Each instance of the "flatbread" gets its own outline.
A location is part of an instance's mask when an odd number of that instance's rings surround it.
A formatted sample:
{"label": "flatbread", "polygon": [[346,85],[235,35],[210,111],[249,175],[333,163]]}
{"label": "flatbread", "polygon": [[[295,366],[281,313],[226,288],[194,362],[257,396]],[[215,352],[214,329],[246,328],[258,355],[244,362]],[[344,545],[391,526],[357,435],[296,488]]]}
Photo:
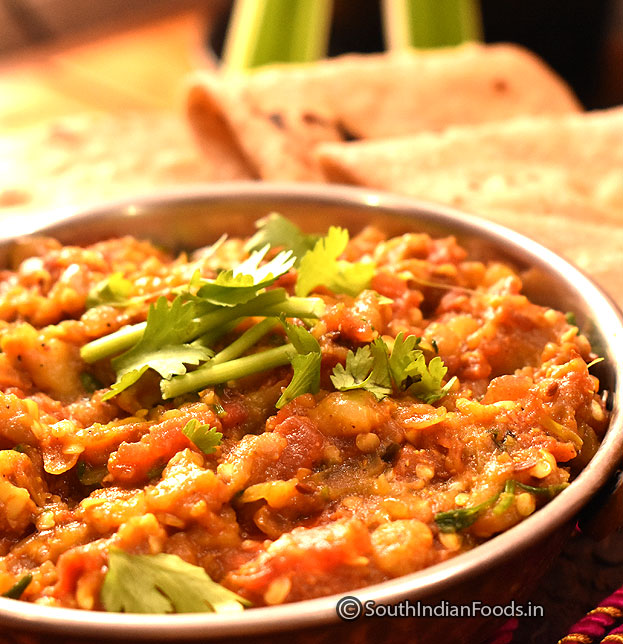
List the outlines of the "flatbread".
{"label": "flatbread", "polygon": [[173,113],[143,112],[119,114],[84,114],[51,121],[0,138],[0,214],[4,215],[39,210],[82,207],[107,199],[122,197],[156,188],[210,181],[247,179],[252,176],[242,160],[217,146],[209,153],[201,153],[183,117]]}
{"label": "flatbread", "polygon": [[506,209],[537,213],[565,212],[569,216],[585,217],[584,209],[598,208],[605,216],[619,221],[623,208],[623,107],[610,110],[554,117],[522,118],[500,123],[451,128],[441,133],[426,133],[409,137],[344,144],[325,144],[317,149],[317,157],[327,178],[335,182],[363,185],[428,199],[459,207],[487,210]]}
{"label": "flatbread", "polygon": [[323,178],[312,151],[321,142],[368,139],[417,133],[424,130],[441,130],[452,124],[474,124],[505,119],[524,114],[558,114],[578,111],[580,107],[567,86],[534,55],[515,45],[487,45],[470,44],[450,49],[370,55],[349,55],[305,65],[273,65],[248,74],[226,75],[203,73],[191,79],[187,100],[188,115],[199,140],[208,142],[217,128],[228,133],[232,147],[237,147],[259,177],[272,180],[314,181]]}
{"label": "flatbread", "polygon": [[404,138],[343,144],[326,144],[318,148],[317,157],[328,179],[335,182],[354,184],[386,190],[453,206],[493,220],[522,232],[565,256],[592,275],[606,288],[619,281],[623,254],[623,231],[619,229],[623,216],[623,107],[610,110],[553,117],[522,118],[501,123],[451,128],[441,133],[428,133]]}

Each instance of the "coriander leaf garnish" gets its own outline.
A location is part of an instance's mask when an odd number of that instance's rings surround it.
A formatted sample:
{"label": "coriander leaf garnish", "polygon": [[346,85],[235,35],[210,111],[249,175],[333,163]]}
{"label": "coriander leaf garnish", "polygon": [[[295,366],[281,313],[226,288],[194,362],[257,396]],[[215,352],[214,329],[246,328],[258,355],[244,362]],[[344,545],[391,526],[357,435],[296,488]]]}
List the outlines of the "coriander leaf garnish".
{"label": "coriander leaf garnish", "polygon": [[312,249],[303,256],[300,262],[297,282],[295,288],[296,296],[306,296],[318,286],[322,285],[337,293],[343,293],[355,296],[368,287],[374,274],[375,268],[373,262],[363,262],[351,263],[337,258],[345,251],[349,238],[348,230],[332,226],[325,237],[318,240]]}
{"label": "coriander leaf garnish", "polygon": [[281,252],[270,261],[259,267],[270,246],[266,245],[261,250],[253,252],[250,257],[235,268],[220,272],[214,280],[202,280],[201,285],[197,292],[197,297],[212,304],[223,306],[233,306],[247,302],[257,296],[260,291],[271,285],[282,275],[293,267],[295,260],[291,251]]}
{"label": "coriander leaf garnish", "polygon": [[313,335],[304,328],[288,323],[283,321],[289,339],[298,353],[292,357],[291,362],[293,369],[293,378],[275,405],[279,409],[298,396],[307,393],[315,393],[319,392],[320,382],[321,352],[319,343]]}
{"label": "coriander leaf garnish", "polygon": [[438,400],[447,394],[454,384],[456,377],[454,377],[442,388],[441,383],[447,371],[440,357],[434,357],[427,365],[423,351],[417,348],[420,342],[420,338],[412,335],[406,337],[400,332],[395,340],[389,362],[393,381],[398,390],[407,390],[412,395],[429,404]]}
{"label": "coriander leaf garnish", "polygon": [[296,260],[296,267],[306,252],[312,249],[318,239],[318,235],[306,235],[294,224],[282,216],[276,213],[272,213],[256,222],[257,232],[250,238],[245,247],[246,252],[262,249],[267,244],[272,248],[278,248],[282,247],[291,250]]}
{"label": "coriander leaf garnish", "polygon": [[[292,250],[280,251],[271,261],[264,262],[269,246],[265,244],[236,267],[220,273],[212,280],[202,279],[196,271],[188,286],[181,290],[172,302],[161,296],[150,307],[146,322],[125,328],[85,345],[81,350],[81,357],[88,362],[95,362],[110,355],[120,354],[111,361],[118,377],[103,399],[111,398],[139,381],[149,369],[161,375],[160,389],[164,398],[170,398],[290,363],[294,371],[293,378],[278,402],[279,407],[303,393],[318,391],[321,355],[318,343],[308,331],[295,325],[285,325],[290,344],[245,355],[276,322],[270,318],[276,315],[303,320],[320,317],[325,305],[319,298],[290,297],[284,289],[267,289],[281,276],[291,269],[295,261]],[[334,227],[310,249],[314,239],[275,216],[271,218],[262,234],[271,238],[268,243],[285,242],[285,237],[295,238],[299,252],[306,251],[300,263],[296,292],[306,294],[321,283],[335,291],[355,295],[368,286],[374,271],[373,263],[354,263],[338,259],[348,244],[348,231]],[[369,351],[373,361],[364,379],[351,388],[365,388],[380,399],[392,391],[387,349],[380,339]],[[250,328],[216,355],[210,349],[216,341],[241,321],[254,315],[267,318]],[[190,366],[199,368],[187,372]]]}
{"label": "coriander leaf garnish", "polygon": [[379,337],[370,344],[359,348],[355,354],[349,350],[346,360],[346,366],[339,364],[335,366],[331,379],[336,389],[343,391],[355,389],[363,389],[371,392],[379,400],[390,394],[393,389],[406,391],[410,394],[429,404],[438,400],[447,394],[457,378],[452,378],[445,386],[441,387],[441,382],[447,371],[441,359],[435,356],[427,366],[423,351],[415,348],[420,339],[412,335],[405,338],[401,332],[396,338],[390,356],[386,343]]}
{"label": "coriander leaf garnish", "polygon": [[[308,318],[319,318],[323,313],[326,307],[320,298],[307,298],[289,297],[283,288],[275,288],[258,294],[248,302],[231,307],[217,306],[208,303],[194,296],[189,299],[186,293],[177,296],[188,306],[196,306],[196,318],[184,329],[179,329],[186,342],[195,341],[219,330],[225,330],[232,321],[251,316],[266,316],[284,314],[289,317]],[[146,321],[122,329],[92,341],[81,348],[80,352],[81,358],[90,364],[109,356],[121,353],[140,342],[147,325]]]}
{"label": "coriander leaf garnish", "polygon": [[103,401],[109,400],[118,394],[127,389],[139,381],[143,374],[149,369],[149,365],[143,365],[142,367],[129,371],[118,376],[116,381],[111,385],[110,390],[101,397]]}
{"label": "coriander leaf garnish", "polygon": [[20,599],[23,593],[31,582],[33,577],[32,574],[28,573],[22,577],[8,590],[2,594],[2,597],[13,599]]}
{"label": "coriander leaf garnish", "polygon": [[348,351],[346,359],[346,365],[338,364],[334,367],[331,377],[332,382],[335,388],[341,391],[356,388],[360,388],[363,383],[370,374],[373,363],[373,359],[369,345],[357,349],[356,354],[351,350]]}
{"label": "coriander leaf garnish", "polygon": [[331,379],[334,386],[338,391],[345,391],[357,389],[362,389],[371,392],[379,401],[391,393],[391,381],[386,346],[382,340],[378,339],[372,343],[359,348],[355,354],[350,349],[346,358],[346,366],[339,364],[335,365]]}
{"label": "coriander leaf garnish", "polygon": [[108,612],[151,613],[162,613],[225,612],[240,611],[251,603],[211,579],[203,568],[188,563],[176,555],[162,553],[154,555],[132,555],[116,547],[111,547],[108,556],[108,570],[101,590],[101,601]]}
{"label": "coriander leaf garnish", "polygon": [[388,357],[388,351],[386,345],[381,338],[376,338],[370,345],[373,361],[372,370],[369,377],[369,381],[364,388],[374,394],[378,400],[392,393],[392,383]]}
{"label": "coriander leaf garnish", "polygon": [[282,315],[282,323],[286,331],[288,338],[300,354],[312,353],[320,353],[320,347],[316,338],[304,327],[289,323],[288,323]]}
{"label": "coriander leaf garnish", "polygon": [[279,252],[272,260],[260,266],[258,265],[264,258],[269,249],[269,245],[265,245],[262,249],[252,252],[249,257],[236,267],[230,271],[221,272],[217,278],[217,283],[227,283],[233,277],[234,281],[241,280],[249,282],[249,277],[255,285],[273,281],[278,277],[286,273],[292,266],[294,262],[291,250]]}
{"label": "coriander leaf garnish", "polygon": [[514,502],[515,498],[515,486],[516,482],[511,479],[506,481],[504,488],[495,503],[492,509],[493,515],[498,516],[502,515],[504,512],[508,511]]}
{"label": "coriander leaf garnish", "polygon": [[450,390],[453,386],[457,376],[452,377],[442,388],[441,384],[444,377],[447,372],[447,368],[440,357],[434,357],[426,366],[424,355],[421,351],[408,371],[408,377],[413,379],[418,378],[420,379],[408,388],[409,393],[426,403],[430,404],[444,397]]}
{"label": "coriander leaf garnish", "polygon": [[185,302],[178,296],[170,305],[165,297],[160,297],[155,304],[150,306],[145,330],[139,342],[131,349],[117,358],[113,359],[112,363],[118,375],[117,380],[105,398],[109,398],[138,381],[148,368],[155,370],[165,379],[169,379],[174,375],[186,374],[186,365],[196,365],[212,356],[213,352],[202,345],[185,343],[186,334],[196,315],[196,308],[193,302]]}
{"label": "coriander leaf garnish", "polygon": [[413,381],[415,360],[422,352],[417,349],[421,338],[414,335],[410,335],[405,338],[404,334],[401,331],[395,338],[389,361],[389,365],[392,378],[398,390],[405,390]]}
{"label": "coriander leaf garnish", "polygon": [[[134,344],[130,350],[112,361],[117,373],[117,380],[105,398],[110,398],[136,382],[151,367],[162,375],[161,389],[165,398],[199,390],[207,386],[224,382],[288,363],[292,354],[297,353],[291,344],[238,359],[239,350],[232,353],[231,348],[248,347],[259,338],[251,329],[207,363],[208,358],[213,355],[204,341],[208,335],[213,339],[218,338],[219,332],[226,332],[231,322],[253,316],[267,316],[282,315],[302,319],[321,317],[325,304],[318,298],[289,297],[284,289],[276,288],[261,293],[247,302],[231,307],[211,307],[205,313],[201,301],[196,298],[188,300],[182,295],[178,296],[169,307],[164,297],[151,307],[147,322],[126,328],[85,345],[81,351],[82,358],[91,363]],[[186,374],[186,364],[198,364],[204,362],[198,370]],[[256,326],[267,331],[277,321],[264,321]]]}
{"label": "coriander leaf garnish", "polygon": [[291,362],[293,369],[293,377],[289,384],[283,392],[276,404],[277,409],[281,409],[286,404],[300,395],[307,393],[317,393],[319,388],[319,380],[321,357],[320,353],[308,353],[306,354],[297,354],[292,357]]}
{"label": "coriander leaf garnish", "polygon": [[[295,381],[284,396],[289,397],[294,391],[298,395],[307,392],[302,390],[304,383],[316,391],[319,378],[320,352],[315,339],[306,329],[289,324],[285,326],[291,343],[244,356],[242,354],[273,328],[278,322],[272,318],[266,319],[245,331],[237,340],[214,356],[211,360],[194,371],[161,382],[161,389],[164,399],[171,398],[193,391],[198,391],[209,386],[233,380],[290,363],[295,367]],[[290,298],[294,306],[309,305],[299,298]],[[310,354],[319,357],[301,359],[296,356]],[[297,317],[304,318],[302,311]],[[298,299],[300,304],[294,303]]]}
{"label": "coriander leaf garnish", "polygon": [[204,454],[208,455],[213,453],[220,444],[222,437],[222,433],[218,432],[215,428],[205,424],[201,424],[195,419],[190,419],[182,430],[183,434],[189,438]]}
{"label": "coriander leaf garnish", "polygon": [[161,380],[161,391],[164,399],[172,398],[189,392],[198,391],[210,386],[245,377],[252,374],[265,371],[291,363],[293,356],[296,355],[296,350],[291,343],[217,364],[207,363],[196,370],[180,376],[175,376],[170,380]]}
{"label": "coriander leaf garnish", "polygon": [[111,275],[94,286],[89,293],[86,300],[86,309],[93,308],[100,305],[123,306],[128,303],[128,297],[132,290],[132,283],[124,277],[121,272],[116,272]]}

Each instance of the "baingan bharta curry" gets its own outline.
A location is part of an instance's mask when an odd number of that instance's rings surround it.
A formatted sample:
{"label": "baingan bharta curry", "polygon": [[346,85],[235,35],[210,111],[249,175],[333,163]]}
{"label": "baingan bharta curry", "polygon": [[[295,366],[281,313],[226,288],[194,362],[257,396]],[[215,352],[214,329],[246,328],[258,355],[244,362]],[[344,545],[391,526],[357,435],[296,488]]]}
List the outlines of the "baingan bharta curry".
{"label": "baingan bharta curry", "polygon": [[274,213],[261,220],[250,239],[222,238],[209,247],[176,256],[146,241],[123,236],[80,248],[35,236],[15,244],[11,266],[0,277],[0,594],[48,606],[131,612],[225,611],[291,602],[350,590],[416,571],[454,556],[519,523],[568,485],[571,468],[578,469],[594,454],[608,421],[597,378],[588,372],[595,354],[568,314],[531,303],[521,292],[521,278],[506,264],[471,260],[453,237],[434,239],[418,232],[387,239],[379,229],[368,228],[351,238],[346,230],[332,226],[325,235],[306,235],[284,218]]}

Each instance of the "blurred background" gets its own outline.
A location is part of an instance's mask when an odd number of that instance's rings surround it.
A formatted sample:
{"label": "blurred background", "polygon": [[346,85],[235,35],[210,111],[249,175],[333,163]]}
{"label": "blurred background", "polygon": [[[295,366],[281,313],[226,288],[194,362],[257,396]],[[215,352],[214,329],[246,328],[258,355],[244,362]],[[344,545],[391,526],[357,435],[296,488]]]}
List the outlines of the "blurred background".
{"label": "blurred background", "polygon": [[[585,106],[590,108],[611,106],[623,102],[623,0],[481,0],[483,36],[487,42],[508,41],[523,44],[540,55],[570,83]],[[106,0],[0,0],[0,67],[5,58],[12,59],[29,48],[46,47],[70,38],[74,41],[92,39],[106,30],[113,31],[188,9],[195,11],[199,17],[201,36],[199,43],[220,54],[227,25],[231,3],[226,0],[205,0],[201,2],[185,0]],[[330,46],[330,55],[351,51],[381,51],[384,47],[381,25],[381,12],[379,0],[335,0]]]}

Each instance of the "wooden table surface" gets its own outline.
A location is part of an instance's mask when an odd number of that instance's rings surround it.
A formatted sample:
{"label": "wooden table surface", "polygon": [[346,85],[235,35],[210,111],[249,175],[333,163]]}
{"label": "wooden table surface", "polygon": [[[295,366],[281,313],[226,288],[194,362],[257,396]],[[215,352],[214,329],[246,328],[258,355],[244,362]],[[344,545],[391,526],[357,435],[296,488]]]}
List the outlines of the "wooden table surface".
{"label": "wooden table surface", "polygon": [[[0,138],[47,119],[90,111],[114,112],[131,109],[179,109],[181,102],[181,81],[188,72],[209,62],[201,53],[200,44],[205,27],[205,17],[197,11],[187,11],[141,24],[107,30],[102,28],[89,34],[0,58]],[[561,624],[567,625],[623,581],[623,538],[611,547],[621,555],[608,563],[611,580],[594,589],[577,583],[577,606],[571,610],[575,600],[565,600],[556,607],[554,598],[548,616],[548,623],[560,615],[560,606],[566,606],[569,615],[550,629],[552,634],[560,632]],[[601,574],[599,557],[593,554],[593,546],[582,536],[572,543],[573,555],[564,555],[554,568],[558,577],[565,571],[572,570],[572,579],[562,578],[541,590],[538,599],[546,602],[559,585],[572,584],[579,578],[578,561],[587,561],[579,566],[584,579],[592,579]],[[531,637],[538,625],[532,623],[522,627],[522,642],[545,642],[550,640]],[[608,288],[619,301],[623,301],[623,281],[619,280]],[[0,634],[0,643],[33,640],[17,638],[6,632]]]}

